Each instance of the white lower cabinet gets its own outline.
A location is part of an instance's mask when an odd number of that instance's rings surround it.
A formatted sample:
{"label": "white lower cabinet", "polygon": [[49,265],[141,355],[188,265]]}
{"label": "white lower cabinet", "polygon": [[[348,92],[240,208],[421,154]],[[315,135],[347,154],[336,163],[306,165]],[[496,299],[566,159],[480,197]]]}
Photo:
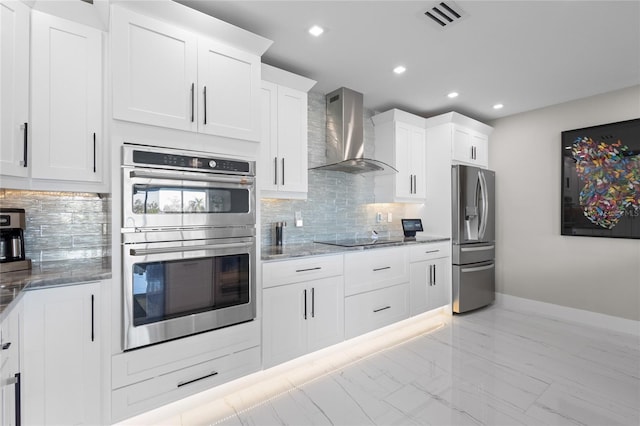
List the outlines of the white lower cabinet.
{"label": "white lower cabinet", "polygon": [[451,288],[450,242],[442,243],[424,244],[413,246],[410,252],[410,313],[412,316],[449,304],[451,299]]}
{"label": "white lower cabinet", "polygon": [[4,314],[5,316],[0,326],[0,425],[5,426],[14,426],[20,424],[21,407],[16,406],[16,402],[20,400],[19,396],[20,392],[21,380],[20,364],[19,360],[20,356],[20,325],[22,316],[21,311],[21,304],[17,305],[9,312]]}
{"label": "white lower cabinet", "polygon": [[259,370],[260,366],[260,321],[254,320],[249,322],[163,343],[118,354],[112,357],[112,399],[111,421],[116,422],[232,380]]}
{"label": "white lower cabinet", "polygon": [[100,282],[26,291],[23,298],[24,318],[23,326],[21,375],[22,425],[93,425],[102,423],[101,410],[101,345],[104,339],[101,334],[100,307]]}
{"label": "white lower cabinet", "polygon": [[336,256],[307,258],[288,261],[264,263],[263,268],[263,309],[263,367],[269,367],[342,341],[344,337],[344,281],[342,275],[342,255]]}
{"label": "white lower cabinet", "polygon": [[345,298],[345,338],[351,338],[410,317],[409,316],[409,284],[405,283],[373,291],[351,296]]}

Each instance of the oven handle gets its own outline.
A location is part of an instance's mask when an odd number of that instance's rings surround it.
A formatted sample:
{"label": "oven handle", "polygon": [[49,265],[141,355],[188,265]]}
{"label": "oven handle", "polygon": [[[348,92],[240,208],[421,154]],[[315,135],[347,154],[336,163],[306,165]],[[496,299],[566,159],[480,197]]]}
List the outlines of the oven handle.
{"label": "oven handle", "polygon": [[130,249],[130,256],[143,256],[153,254],[175,253],[179,252],[194,251],[210,249],[223,249],[247,247],[251,247],[254,243],[231,243],[227,244],[216,244],[195,246],[175,247],[140,249]]}
{"label": "oven handle", "polygon": [[189,176],[158,173],[135,170],[130,172],[130,178],[140,178],[163,179],[171,180],[190,181],[218,182],[222,183],[245,184],[245,185],[254,183],[254,178],[245,176],[231,177],[226,177],[202,175],[202,176],[190,174]]}

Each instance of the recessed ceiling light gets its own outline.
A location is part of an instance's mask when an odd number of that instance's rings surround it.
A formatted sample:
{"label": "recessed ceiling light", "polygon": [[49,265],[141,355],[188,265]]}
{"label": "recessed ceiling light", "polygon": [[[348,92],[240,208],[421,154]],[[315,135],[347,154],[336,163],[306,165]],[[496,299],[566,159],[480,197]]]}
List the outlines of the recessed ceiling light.
{"label": "recessed ceiling light", "polygon": [[499,103],[494,105],[493,104],[493,109],[502,109],[504,105]]}
{"label": "recessed ceiling light", "polygon": [[405,72],[406,70],[407,69],[403,66],[398,66],[393,69],[393,72],[397,74],[401,74]]}
{"label": "recessed ceiling light", "polygon": [[317,25],[314,25],[308,30],[310,34],[317,37],[321,35],[324,31],[325,30],[321,27]]}
{"label": "recessed ceiling light", "polygon": [[450,98],[454,98],[458,97],[459,94],[456,92],[452,92],[447,95]]}

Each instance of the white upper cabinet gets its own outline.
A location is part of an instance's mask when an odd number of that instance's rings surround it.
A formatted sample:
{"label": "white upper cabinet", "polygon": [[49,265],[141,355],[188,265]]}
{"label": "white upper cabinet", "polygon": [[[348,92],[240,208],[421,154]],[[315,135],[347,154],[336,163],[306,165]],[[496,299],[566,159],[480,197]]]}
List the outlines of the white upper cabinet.
{"label": "white upper cabinet", "polygon": [[114,118],[183,130],[196,130],[197,37],[192,33],[119,7],[113,7],[111,40],[112,45],[113,109]]}
{"label": "white upper cabinet", "polygon": [[104,173],[102,149],[103,143],[102,116],[102,32],[94,28],[33,10],[32,14],[31,67],[31,106],[32,122],[30,139],[33,145],[31,151],[33,159],[31,176],[35,178],[91,182],[101,182]]}
{"label": "white upper cabinet", "polygon": [[0,8],[1,31],[0,36],[0,165],[0,174],[12,176],[26,177],[28,173],[27,140],[28,136],[29,68],[29,19],[30,9],[20,1],[1,1]]}
{"label": "white upper cabinet", "polygon": [[489,167],[488,153],[489,147],[488,139],[493,129],[490,126],[455,112],[451,112],[427,119],[426,124],[428,144],[428,156],[432,155],[435,162],[448,162],[452,164],[465,164],[485,168]]}
{"label": "white upper cabinet", "polygon": [[308,133],[308,116],[307,112],[308,98],[307,92],[314,85],[315,81],[263,64],[262,69],[263,78],[262,85],[262,111],[261,150],[258,177],[262,198],[293,198],[302,199],[306,198],[308,183],[308,161],[307,157]]}
{"label": "white upper cabinet", "polygon": [[260,141],[260,57],[247,53],[212,40],[199,39],[198,72],[198,81],[200,93],[202,100],[199,104],[198,115],[199,119],[198,124],[199,130],[204,133],[256,141]]}
{"label": "white upper cabinet", "polygon": [[488,168],[488,136],[466,128],[457,125],[453,125],[452,130],[452,159],[454,163],[466,164],[484,168]]}
{"label": "white upper cabinet", "polygon": [[426,144],[424,124],[423,118],[395,109],[373,116],[375,127],[375,158],[389,164],[398,170],[398,174],[390,175],[376,176],[375,202],[424,202],[426,195]]}
{"label": "white upper cabinet", "polygon": [[115,5],[112,9],[112,32],[113,112],[114,118],[128,121],[233,138],[255,141],[260,140],[260,56],[234,47],[224,42],[207,38],[167,23]]}

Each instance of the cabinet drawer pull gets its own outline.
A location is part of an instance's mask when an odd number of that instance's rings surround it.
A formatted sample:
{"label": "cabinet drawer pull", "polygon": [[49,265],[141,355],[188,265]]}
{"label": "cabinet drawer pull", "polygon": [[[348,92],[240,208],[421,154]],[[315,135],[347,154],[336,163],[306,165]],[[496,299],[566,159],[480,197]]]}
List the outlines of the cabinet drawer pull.
{"label": "cabinet drawer pull", "polygon": [[436,253],[440,251],[441,250],[437,249],[435,250],[431,250],[425,251],[425,254],[434,253]]}
{"label": "cabinet drawer pull", "polygon": [[374,309],[373,312],[375,313],[386,310],[391,308],[391,306],[389,305],[387,306],[386,306],[382,308]]}
{"label": "cabinet drawer pull", "polygon": [[8,343],[3,344],[1,348],[2,350],[6,350],[10,348],[11,344],[11,342],[6,342]]}
{"label": "cabinet drawer pull", "polygon": [[212,377],[218,374],[218,372],[214,371],[213,372],[204,376],[194,379],[182,382],[179,382],[177,385],[178,388],[207,378]]}
{"label": "cabinet drawer pull", "polygon": [[387,267],[375,268],[372,270],[375,272],[383,270],[390,269],[392,268],[389,266],[385,266]]}
{"label": "cabinet drawer pull", "polygon": [[303,269],[296,270],[297,273],[302,272],[312,271],[316,270],[320,270],[323,268],[319,267],[315,267],[311,268]]}

